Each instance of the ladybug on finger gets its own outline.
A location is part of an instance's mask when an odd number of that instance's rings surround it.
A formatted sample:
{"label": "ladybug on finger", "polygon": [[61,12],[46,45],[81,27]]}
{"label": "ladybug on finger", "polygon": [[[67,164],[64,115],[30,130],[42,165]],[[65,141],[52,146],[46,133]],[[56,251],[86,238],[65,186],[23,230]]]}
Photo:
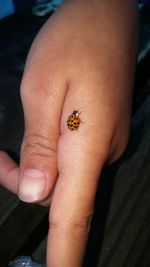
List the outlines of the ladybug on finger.
{"label": "ladybug on finger", "polygon": [[68,117],[67,121],[67,125],[68,129],[74,131],[72,130],[77,130],[79,127],[81,121],[79,116],[79,112],[75,110],[74,110],[70,116]]}

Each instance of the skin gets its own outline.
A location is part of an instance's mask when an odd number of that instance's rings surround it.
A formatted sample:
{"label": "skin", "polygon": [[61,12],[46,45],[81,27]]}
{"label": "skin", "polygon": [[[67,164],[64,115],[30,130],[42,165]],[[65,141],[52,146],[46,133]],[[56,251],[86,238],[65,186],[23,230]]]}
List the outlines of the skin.
{"label": "skin", "polygon": [[[138,17],[136,7],[136,1],[132,0],[90,1],[75,1],[67,0],[47,22],[41,30],[34,41],[28,56],[21,86],[21,95],[25,119],[25,130],[21,153],[20,167],[4,152],[0,151],[0,183],[9,190],[17,194],[23,200],[27,202],[37,202],[43,205],[51,203],[49,219],[50,223],[50,229],[48,237],[47,254],[47,267],[81,267],[91,222],[96,191],[101,171],[104,165],[112,162],[119,158],[126,146],[128,139],[130,123],[132,100],[132,92],[136,60],[138,32]],[[81,121],[78,131],[70,131],[66,124],[67,118],[74,110],[78,110]]]}

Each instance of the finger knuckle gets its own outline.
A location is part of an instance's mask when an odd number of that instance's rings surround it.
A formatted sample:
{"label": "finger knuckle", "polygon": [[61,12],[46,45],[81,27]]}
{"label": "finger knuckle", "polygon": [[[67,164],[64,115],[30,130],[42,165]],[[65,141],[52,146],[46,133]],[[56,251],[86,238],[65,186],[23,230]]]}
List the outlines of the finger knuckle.
{"label": "finger knuckle", "polygon": [[20,151],[24,154],[29,154],[27,155],[38,159],[39,158],[48,158],[55,157],[56,155],[57,150],[56,145],[47,138],[39,134],[36,134],[32,135],[27,135],[25,138],[25,139],[22,144],[22,151]]}
{"label": "finger knuckle", "polygon": [[28,103],[32,102],[33,104],[33,98],[35,102],[36,101],[40,101],[42,100],[44,101],[48,99],[54,98],[56,95],[57,88],[58,86],[56,85],[58,78],[57,80],[56,75],[49,75],[49,77],[48,78],[46,74],[38,74],[37,72],[37,75],[26,74],[23,78],[21,84],[21,98],[23,103],[30,102]]}
{"label": "finger knuckle", "polygon": [[75,233],[77,235],[82,236],[80,235],[87,236],[90,230],[91,223],[92,219],[92,216],[85,216],[87,217],[78,218],[77,220],[77,218],[57,220],[50,219],[50,229],[58,230],[68,232]]}

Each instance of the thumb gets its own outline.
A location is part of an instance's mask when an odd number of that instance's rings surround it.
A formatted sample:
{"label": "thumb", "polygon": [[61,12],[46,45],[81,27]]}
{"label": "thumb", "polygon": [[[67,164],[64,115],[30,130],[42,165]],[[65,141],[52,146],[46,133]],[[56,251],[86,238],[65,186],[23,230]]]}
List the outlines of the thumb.
{"label": "thumb", "polygon": [[20,171],[18,187],[18,195],[21,200],[28,202],[38,202],[44,200],[48,198],[52,190],[56,180],[57,176],[57,164],[56,160],[57,156],[57,144],[59,136],[59,123],[61,110],[61,107],[58,107],[57,102],[59,103],[60,99],[55,100],[51,98],[49,98],[45,95],[43,86],[42,85],[43,93],[40,88],[36,85],[36,90],[28,90],[24,85],[21,92],[21,94],[24,112],[25,122],[25,131],[22,146],[21,152]]}

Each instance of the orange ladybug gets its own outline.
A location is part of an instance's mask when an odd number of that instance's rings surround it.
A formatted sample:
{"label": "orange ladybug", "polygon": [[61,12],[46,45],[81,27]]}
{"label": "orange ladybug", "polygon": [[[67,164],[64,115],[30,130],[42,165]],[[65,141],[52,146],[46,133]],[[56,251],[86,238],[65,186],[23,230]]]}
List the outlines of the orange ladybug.
{"label": "orange ladybug", "polygon": [[67,125],[68,129],[73,130],[77,130],[79,127],[81,120],[80,120],[78,111],[73,111],[71,115],[68,117],[67,121]]}

